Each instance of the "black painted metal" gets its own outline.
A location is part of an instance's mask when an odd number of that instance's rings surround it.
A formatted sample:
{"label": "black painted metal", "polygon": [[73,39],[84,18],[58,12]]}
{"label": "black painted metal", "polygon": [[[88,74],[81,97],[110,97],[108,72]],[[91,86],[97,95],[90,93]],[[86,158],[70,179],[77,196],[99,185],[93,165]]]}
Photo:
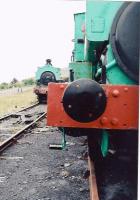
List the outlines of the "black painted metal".
{"label": "black painted metal", "polygon": [[55,76],[52,72],[46,71],[47,72],[43,72],[40,78],[40,83],[44,85],[48,85],[49,82],[56,82],[56,80]]}
{"label": "black painted metal", "polygon": [[100,85],[101,84],[99,84],[93,80],[87,79],[80,79],[73,82],[69,85],[68,86],[64,92],[63,98],[62,102],[64,107],[65,112],[73,119],[80,122],[90,122],[97,119],[104,111],[106,106],[106,96],[104,91]]}
{"label": "black painted metal", "polygon": [[71,82],[74,81],[74,72],[71,68],[70,70],[70,80]]}
{"label": "black painted metal", "polygon": [[111,30],[110,39],[114,55],[121,69],[131,78],[136,81],[138,81],[139,77],[139,57],[140,37],[140,2],[127,2],[122,5],[122,6],[117,13],[114,19],[113,24]]}

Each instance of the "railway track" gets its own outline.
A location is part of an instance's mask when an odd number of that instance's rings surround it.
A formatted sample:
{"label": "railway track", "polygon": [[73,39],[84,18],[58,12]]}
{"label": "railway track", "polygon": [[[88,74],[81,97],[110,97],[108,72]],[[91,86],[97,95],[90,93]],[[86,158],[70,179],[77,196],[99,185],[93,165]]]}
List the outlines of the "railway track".
{"label": "railway track", "polygon": [[89,178],[90,192],[90,200],[99,200],[98,190],[96,178],[95,169],[93,160],[89,157],[88,158],[89,173],[90,172]]}
{"label": "railway track", "polygon": [[44,117],[46,116],[45,107],[45,105],[34,104],[34,105],[27,107],[17,112],[13,113],[12,113],[1,118],[0,119],[0,153],[2,153],[4,149],[5,149],[12,144],[20,137],[29,129],[36,124],[36,122],[40,120]]}
{"label": "railway track", "polygon": [[25,108],[22,109],[16,112],[11,113],[4,116],[0,117],[0,121],[4,120],[10,117],[14,114],[27,110],[32,108],[38,105],[40,103],[35,103],[37,104],[34,104]]}
{"label": "railway track", "polygon": [[88,136],[88,161],[89,175],[89,179],[90,195],[90,200],[99,200],[98,188],[97,183],[95,169],[94,163],[93,159],[94,161],[92,154],[93,156],[93,151],[94,147],[93,140],[92,136]]}
{"label": "railway track", "polygon": [[[124,193],[127,189],[129,195],[129,191],[130,189],[130,193],[134,192],[133,197],[132,199],[136,199],[135,197],[136,192],[131,191],[132,186],[133,184],[135,188],[137,187],[135,182],[133,183],[133,179],[131,179],[126,175],[124,178],[122,175],[119,177],[120,173],[124,171],[123,175],[126,171],[126,167],[127,165],[127,170],[130,163],[132,166],[132,160],[129,161],[130,158],[125,157],[115,158],[114,161],[109,160],[109,162],[103,162],[101,167],[97,164],[99,163],[92,161],[94,160],[92,156],[91,155],[93,152],[93,139],[92,137],[88,137],[88,146],[89,152],[88,163],[90,175],[89,177],[90,195],[90,200],[102,200],[115,199],[116,193],[118,196],[118,200],[121,195],[121,199],[125,199],[123,195],[123,191],[124,189]],[[1,153],[9,146],[16,142],[26,131],[34,126],[36,122],[45,117],[46,113],[45,111],[44,113],[45,107],[46,106],[42,105],[34,104],[15,113],[11,113],[11,114],[2,118],[0,118],[0,153]],[[134,174],[134,171],[135,173],[137,169],[138,168],[134,167],[137,164],[133,162],[133,169],[130,165],[130,169],[128,173],[129,175]],[[110,174],[120,180],[110,179]],[[115,166],[118,166],[118,172],[117,170],[113,171],[113,167],[115,170]],[[126,186],[130,182],[132,182],[128,189]],[[114,195],[114,197],[110,198],[109,193],[110,193],[113,192],[110,195]],[[122,162],[121,158],[125,160]],[[114,162],[116,164],[111,164]],[[137,174],[134,175],[137,177]],[[110,191],[111,192],[106,192],[106,191]],[[129,181],[128,178],[130,179]]]}

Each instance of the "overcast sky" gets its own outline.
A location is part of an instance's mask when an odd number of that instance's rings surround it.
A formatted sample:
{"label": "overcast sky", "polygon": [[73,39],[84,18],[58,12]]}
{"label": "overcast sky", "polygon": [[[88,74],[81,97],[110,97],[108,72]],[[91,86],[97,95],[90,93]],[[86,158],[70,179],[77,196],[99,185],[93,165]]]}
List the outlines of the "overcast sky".
{"label": "overcast sky", "polygon": [[20,80],[25,79],[23,78],[33,77],[37,67],[44,64],[46,58],[52,58],[52,64],[57,67],[67,67],[70,60],[71,54],[73,47],[72,41],[74,33],[74,29],[73,14],[77,12],[81,12],[85,11],[85,1],[78,1],[46,0],[0,0],[0,82],[10,82],[14,77]]}

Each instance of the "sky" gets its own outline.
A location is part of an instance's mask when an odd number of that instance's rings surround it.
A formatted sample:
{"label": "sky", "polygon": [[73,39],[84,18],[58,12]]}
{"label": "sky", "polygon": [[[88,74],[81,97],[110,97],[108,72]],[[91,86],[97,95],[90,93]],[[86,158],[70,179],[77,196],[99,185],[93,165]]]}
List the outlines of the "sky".
{"label": "sky", "polygon": [[5,82],[10,82],[14,77],[20,80],[31,77],[35,76],[35,72],[38,66],[44,65],[47,58],[52,58],[52,64],[56,67],[68,67],[68,63],[70,62],[71,53],[73,49],[73,44],[72,40],[74,36],[74,21],[73,14],[79,12],[85,11],[85,1],[55,0],[11,0],[0,0],[0,83]]}

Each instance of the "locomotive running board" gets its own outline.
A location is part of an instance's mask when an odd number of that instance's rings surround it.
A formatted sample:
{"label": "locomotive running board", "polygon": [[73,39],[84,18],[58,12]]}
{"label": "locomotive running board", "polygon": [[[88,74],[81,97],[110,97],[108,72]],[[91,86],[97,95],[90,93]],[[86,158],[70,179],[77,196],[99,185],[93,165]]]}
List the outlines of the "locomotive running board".
{"label": "locomotive running board", "polygon": [[98,119],[91,122],[85,123],[81,123],[74,120],[69,117],[64,110],[62,102],[61,103],[64,91],[68,84],[69,83],[50,83],[48,87],[48,98],[47,119],[47,125],[51,126],[60,127],[90,128],[111,129],[128,130],[126,129],[133,130],[137,130],[138,128],[138,117],[139,95],[139,87],[135,85],[136,86],[122,85],[101,85],[103,88],[106,94],[107,98],[107,105],[105,111]]}

